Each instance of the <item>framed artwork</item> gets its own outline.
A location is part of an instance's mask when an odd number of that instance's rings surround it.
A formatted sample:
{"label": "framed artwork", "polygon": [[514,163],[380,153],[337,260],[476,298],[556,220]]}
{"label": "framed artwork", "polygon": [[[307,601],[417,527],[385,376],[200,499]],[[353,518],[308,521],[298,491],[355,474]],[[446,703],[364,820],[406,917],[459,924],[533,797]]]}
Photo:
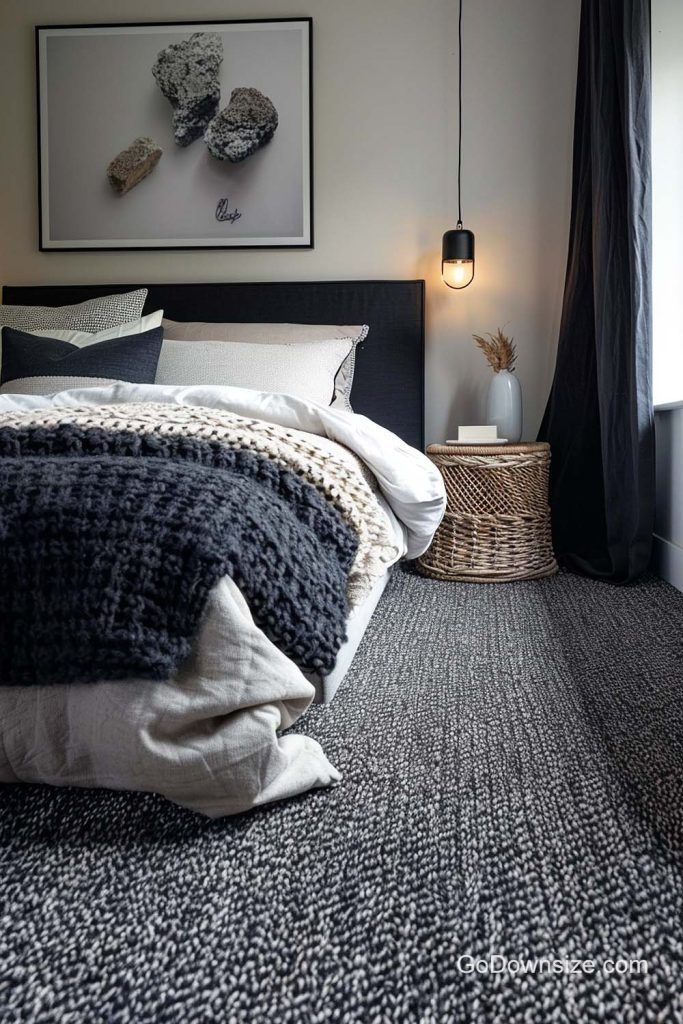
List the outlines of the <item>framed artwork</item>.
{"label": "framed artwork", "polygon": [[36,27],[38,114],[40,249],[44,251],[139,249],[309,248],[313,247],[312,172],[311,18],[292,19],[53,26]]}

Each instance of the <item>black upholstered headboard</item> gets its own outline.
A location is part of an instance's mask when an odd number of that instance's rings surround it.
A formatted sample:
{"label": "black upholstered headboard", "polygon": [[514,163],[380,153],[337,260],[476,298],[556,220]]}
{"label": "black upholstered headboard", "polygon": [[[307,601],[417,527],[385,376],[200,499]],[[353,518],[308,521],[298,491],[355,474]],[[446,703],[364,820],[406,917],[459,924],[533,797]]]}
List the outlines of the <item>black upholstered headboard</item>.
{"label": "black upholstered headboard", "polygon": [[95,297],[145,286],[150,290],[144,312],[162,308],[169,319],[235,322],[280,322],[338,324],[369,324],[368,338],[358,348],[352,396],[354,411],[364,414],[396,433],[410,444],[421,449],[424,444],[424,281],[342,281],[271,283],[231,283],[144,285],[140,284],[44,286],[4,286],[3,303],[33,305],[64,305]]}

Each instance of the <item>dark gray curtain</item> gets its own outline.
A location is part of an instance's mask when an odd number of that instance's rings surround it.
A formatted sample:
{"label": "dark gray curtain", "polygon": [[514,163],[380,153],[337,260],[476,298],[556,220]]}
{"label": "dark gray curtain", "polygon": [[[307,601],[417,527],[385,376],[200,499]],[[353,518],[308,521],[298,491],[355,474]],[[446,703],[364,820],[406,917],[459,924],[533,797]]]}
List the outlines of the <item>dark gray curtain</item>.
{"label": "dark gray curtain", "polygon": [[650,0],[582,0],[574,143],[572,206],[568,263],[555,377],[540,434],[552,447],[551,498],[555,547],[561,560],[579,571],[620,584],[632,580],[646,569],[650,558],[654,511],[654,434],[651,389]]}

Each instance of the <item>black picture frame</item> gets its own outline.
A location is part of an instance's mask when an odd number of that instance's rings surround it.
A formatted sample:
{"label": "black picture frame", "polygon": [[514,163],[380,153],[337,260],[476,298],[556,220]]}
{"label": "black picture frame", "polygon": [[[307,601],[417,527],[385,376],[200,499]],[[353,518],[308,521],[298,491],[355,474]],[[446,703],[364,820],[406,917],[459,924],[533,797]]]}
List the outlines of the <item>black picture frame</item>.
{"label": "black picture frame", "polygon": [[[37,115],[38,201],[38,239],[40,252],[183,251],[228,251],[232,249],[314,249],[314,202],[313,87],[313,19],[309,16],[283,18],[192,20],[153,22],[108,22],[89,24],[35,25],[35,48]],[[46,86],[47,76],[45,53],[42,43],[51,35],[67,32],[101,34],[107,30],[141,30],[145,32],[156,29],[174,32],[186,28],[190,31],[210,31],[212,26],[301,26],[305,34],[302,47],[302,147],[305,151],[302,160],[302,237],[281,241],[275,237],[251,238],[245,242],[238,238],[202,239],[198,245],[195,239],[152,239],[146,240],[112,239],[55,239],[51,237],[49,215],[49,140],[46,111],[48,99]]]}

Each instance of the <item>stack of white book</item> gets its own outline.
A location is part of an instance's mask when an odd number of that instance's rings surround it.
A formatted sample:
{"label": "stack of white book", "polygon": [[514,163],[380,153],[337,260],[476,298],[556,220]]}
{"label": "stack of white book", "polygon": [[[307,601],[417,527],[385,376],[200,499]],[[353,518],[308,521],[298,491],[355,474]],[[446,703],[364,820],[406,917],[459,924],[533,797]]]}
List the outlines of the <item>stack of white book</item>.
{"label": "stack of white book", "polygon": [[447,439],[445,443],[448,445],[501,445],[507,443],[507,439],[498,436],[498,429],[496,425],[469,425],[458,427],[458,439]]}

